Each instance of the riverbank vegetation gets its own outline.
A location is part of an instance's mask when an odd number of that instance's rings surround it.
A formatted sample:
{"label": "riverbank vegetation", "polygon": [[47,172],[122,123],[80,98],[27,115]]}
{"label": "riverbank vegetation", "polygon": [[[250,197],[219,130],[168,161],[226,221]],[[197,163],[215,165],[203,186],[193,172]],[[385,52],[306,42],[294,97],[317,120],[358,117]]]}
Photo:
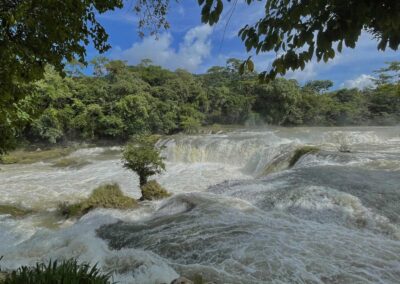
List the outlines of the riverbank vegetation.
{"label": "riverbank vegetation", "polygon": [[75,148],[71,147],[53,147],[50,149],[44,149],[46,150],[38,149],[31,151],[28,149],[19,150],[10,152],[4,156],[0,156],[0,164],[29,164],[41,161],[48,161],[53,160],[64,157],[70,154]]}
{"label": "riverbank vegetation", "polygon": [[98,58],[92,61],[93,75],[84,75],[80,65],[69,65],[68,77],[62,78],[51,66],[47,66],[44,79],[31,85],[32,94],[26,97],[20,104],[20,109],[35,109],[35,114],[20,127],[16,136],[20,142],[57,144],[67,141],[97,141],[102,140],[125,141],[133,135],[143,133],[172,134],[178,132],[195,133],[203,126],[234,124],[250,126],[268,124],[272,125],[293,126],[393,125],[400,121],[400,87],[398,79],[399,63],[392,63],[380,71],[375,87],[363,90],[351,89],[329,90],[333,83],[329,81],[312,81],[302,86],[297,81],[279,78],[267,84],[259,84],[256,72],[249,72],[239,76],[240,61],[236,59],[228,59],[226,66],[216,66],[211,68],[204,74],[196,75],[180,69],[173,72],[154,65],[148,59],[136,66],[129,66],[121,61],[110,61],[104,58]]}

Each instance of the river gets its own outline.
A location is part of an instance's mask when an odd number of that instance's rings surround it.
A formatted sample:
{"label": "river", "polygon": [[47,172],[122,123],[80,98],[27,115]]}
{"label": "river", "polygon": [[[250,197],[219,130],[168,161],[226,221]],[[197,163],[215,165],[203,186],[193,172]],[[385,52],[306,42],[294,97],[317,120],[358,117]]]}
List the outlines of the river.
{"label": "river", "polygon": [[[114,280],[120,283],[168,283],[179,275],[191,276],[198,274],[216,283],[400,283],[400,127],[303,128],[273,128],[236,130],[228,133],[204,135],[176,135],[158,142],[167,161],[166,172],[155,178],[174,196],[162,201],[144,202],[140,208],[126,211],[97,209],[78,220],[64,220],[56,216],[55,209],[60,202],[75,202],[89,195],[96,186],[109,182],[118,182],[126,195],[139,198],[138,177],[122,168],[121,155],[118,147],[80,149],[70,155],[89,162],[81,168],[57,168],[49,161],[26,165],[0,165],[0,204],[15,204],[40,212],[23,218],[14,218],[9,215],[0,215],[0,255],[5,256],[0,262],[1,269],[14,269],[21,265],[31,265],[38,261],[76,257],[81,261],[97,263],[107,272],[114,272]],[[320,150],[301,157],[293,167],[289,167],[289,162],[295,151],[304,145],[317,146]]]}

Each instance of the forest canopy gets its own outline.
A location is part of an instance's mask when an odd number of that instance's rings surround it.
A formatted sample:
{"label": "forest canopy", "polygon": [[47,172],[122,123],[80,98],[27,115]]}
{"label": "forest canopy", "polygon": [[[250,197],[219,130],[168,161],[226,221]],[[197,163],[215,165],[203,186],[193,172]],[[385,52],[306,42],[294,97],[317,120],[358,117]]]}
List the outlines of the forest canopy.
{"label": "forest canopy", "polygon": [[188,133],[196,133],[201,126],[220,124],[233,124],[254,126],[266,124],[288,126],[308,125],[317,126],[370,125],[392,125],[400,122],[400,91],[398,63],[393,62],[378,71],[380,80],[377,79],[376,87],[363,90],[353,89],[344,89],[329,91],[333,83],[328,80],[308,81],[303,87],[295,80],[278,78],[267,84],[259,84],[256,72],[248,73],[242,76],[238,74],[239,60],[233,58],[228,60],[226,66],[213,66],[204,74],[196,75],[180,69],[173,72],[152,64],[148,59],[135,66],[130,66],[122,61],[110,61],[102,56],[92,61],[94,75],[87,75],[71,72],[63,79],[51,65],[47,66],[44,79],[31,84],[34,92],[26,98],[30,103],[19,105],[22,110],[26,107],[36,109],[36,114],[18,133],[19,139],[34,142],[56,143],[76,140],[95,141],[101,139],[120,141],[127,141],[130,136],[145,133],[171,134],[181,131]]}

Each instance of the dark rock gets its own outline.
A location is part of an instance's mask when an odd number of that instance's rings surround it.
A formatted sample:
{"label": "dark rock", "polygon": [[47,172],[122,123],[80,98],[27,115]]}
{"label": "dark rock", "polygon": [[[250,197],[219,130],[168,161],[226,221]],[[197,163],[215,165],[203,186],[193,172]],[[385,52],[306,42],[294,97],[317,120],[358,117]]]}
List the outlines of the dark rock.
{"label": "dark rock", "polygon": [[176,279],[171,282],[171,284],[194,284],[194,282],[184,277],[180,277]]}

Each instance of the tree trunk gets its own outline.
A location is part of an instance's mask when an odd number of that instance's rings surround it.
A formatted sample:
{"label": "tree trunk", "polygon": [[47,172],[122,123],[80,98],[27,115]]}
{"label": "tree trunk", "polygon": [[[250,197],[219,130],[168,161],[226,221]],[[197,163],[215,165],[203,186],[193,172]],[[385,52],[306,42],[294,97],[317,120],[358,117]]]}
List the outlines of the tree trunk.
{"label": "tree trunk", "polygon": [[144,186],[147,182],[147,176],[143,175],[141,175],[139,176],[140,182],[140,187]]}
{"label": "tree trunk", "polygon": [[[143,175],[139,175],[140,185],[141,190],[142,188],[147,182],[147,176]],[[142,201],[144,200],[143,193],[142,189],[141,191],[142,195],[140,199]]]}

